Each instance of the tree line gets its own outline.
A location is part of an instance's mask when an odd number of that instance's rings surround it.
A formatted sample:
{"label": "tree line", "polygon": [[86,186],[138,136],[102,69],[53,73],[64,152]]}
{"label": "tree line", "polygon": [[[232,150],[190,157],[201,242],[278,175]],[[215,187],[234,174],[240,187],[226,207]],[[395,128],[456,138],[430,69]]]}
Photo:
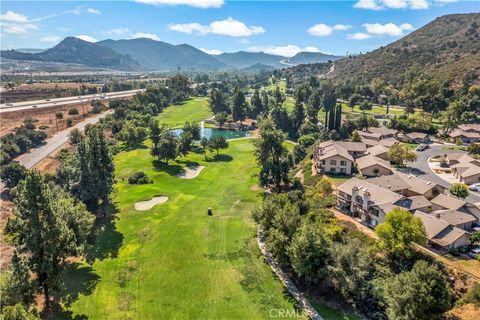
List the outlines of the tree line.
{"label": "tree line", "polygon": [[356,227],[336,222],[325,198],[330,198],[332,188],[328,180],[322,179],[319,188],[313,197],[306,197],[302,188],[294,189],[284,193],[270,195],[253,211],[253,217],[260,227],[268,249],[285,269],[295,273],[304,288],[313,294],[319,294],[331,299],[340,299],[348,303],[353,309],[371,319],[441,319],[444,312],[452,307],[455,299],[448,275],[434,260],[415,251],[414,243],[424,243],[426,238],[422,223],[407,211],[400,209],[395,209],[387,214],[385,221],[374,230],[380,240],[375,241],[357,232],[352,232]]}

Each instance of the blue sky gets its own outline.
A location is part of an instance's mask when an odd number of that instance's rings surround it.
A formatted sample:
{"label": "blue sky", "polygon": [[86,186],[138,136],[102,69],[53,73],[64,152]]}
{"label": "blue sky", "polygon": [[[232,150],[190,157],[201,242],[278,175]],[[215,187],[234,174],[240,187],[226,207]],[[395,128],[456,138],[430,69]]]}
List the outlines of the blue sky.
{"label": "blue sky", "polygon": [[1,12],[1,49],[22,48],[47,48],[53,46],[66,36],[76,36],[92,41],[111,38],[116,39],[147,37],[174,44],[187,43],[212,53],[240,51],[262,51],[290,56],[299,51],[318,51],[336,54],[356,53],[369,51],[396,40],[444,14],[457,13],[480,12],[480,1],[432,0],[368,0],[346,1],[242,1],[208,0],[139,0],[129,1],[2,1]]}

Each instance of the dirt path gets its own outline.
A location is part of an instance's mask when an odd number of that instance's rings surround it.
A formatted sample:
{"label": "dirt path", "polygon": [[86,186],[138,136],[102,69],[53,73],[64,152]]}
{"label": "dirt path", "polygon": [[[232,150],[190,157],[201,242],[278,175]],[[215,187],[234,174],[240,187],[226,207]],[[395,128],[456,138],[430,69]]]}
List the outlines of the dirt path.
{"label": "dirt path", "polygon": [[284,272],[271,254],[267,249],[264,240],[263,234],[260,226],[257,231],[257,239],[258,245],[263,255],[270,266],[297,302],[298,306],[307,314],[310,319],[319,320],[324,320],[318,313],[305,296],[299,291],[295,285]]}

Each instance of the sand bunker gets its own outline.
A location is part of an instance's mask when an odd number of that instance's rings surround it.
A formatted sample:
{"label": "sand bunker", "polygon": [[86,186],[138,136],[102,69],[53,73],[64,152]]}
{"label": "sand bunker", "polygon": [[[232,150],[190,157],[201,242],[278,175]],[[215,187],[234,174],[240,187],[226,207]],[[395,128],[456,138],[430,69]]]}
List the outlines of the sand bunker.
{"label": "sand bunker", "polygon": [[198,176],[198,174],[206,167],[202,166],[192,166],[190,167],[185,167],[185,171],[179,174],[178,176],[183,179],[192,179]]}
{"label": "sand bunker", "polygon": [[134,207],[136,208],[134,209],[141,211],[145,211],[150,209],[154,206],[158,204],[166,202],[168,199],[168,197],[164,196],[156,196],[151,199],[146,201],[142,201],[135,203]]}

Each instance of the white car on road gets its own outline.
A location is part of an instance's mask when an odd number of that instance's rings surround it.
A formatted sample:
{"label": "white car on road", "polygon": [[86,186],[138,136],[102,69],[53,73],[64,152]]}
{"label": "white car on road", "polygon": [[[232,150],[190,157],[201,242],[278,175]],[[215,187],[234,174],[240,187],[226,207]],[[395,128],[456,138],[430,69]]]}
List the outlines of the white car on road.
{"label": "white car on road", "polygon": [[473,191],[480,192],[480,183],[476,183],[474,184],[473,184],[469,186],[469,190]]}

